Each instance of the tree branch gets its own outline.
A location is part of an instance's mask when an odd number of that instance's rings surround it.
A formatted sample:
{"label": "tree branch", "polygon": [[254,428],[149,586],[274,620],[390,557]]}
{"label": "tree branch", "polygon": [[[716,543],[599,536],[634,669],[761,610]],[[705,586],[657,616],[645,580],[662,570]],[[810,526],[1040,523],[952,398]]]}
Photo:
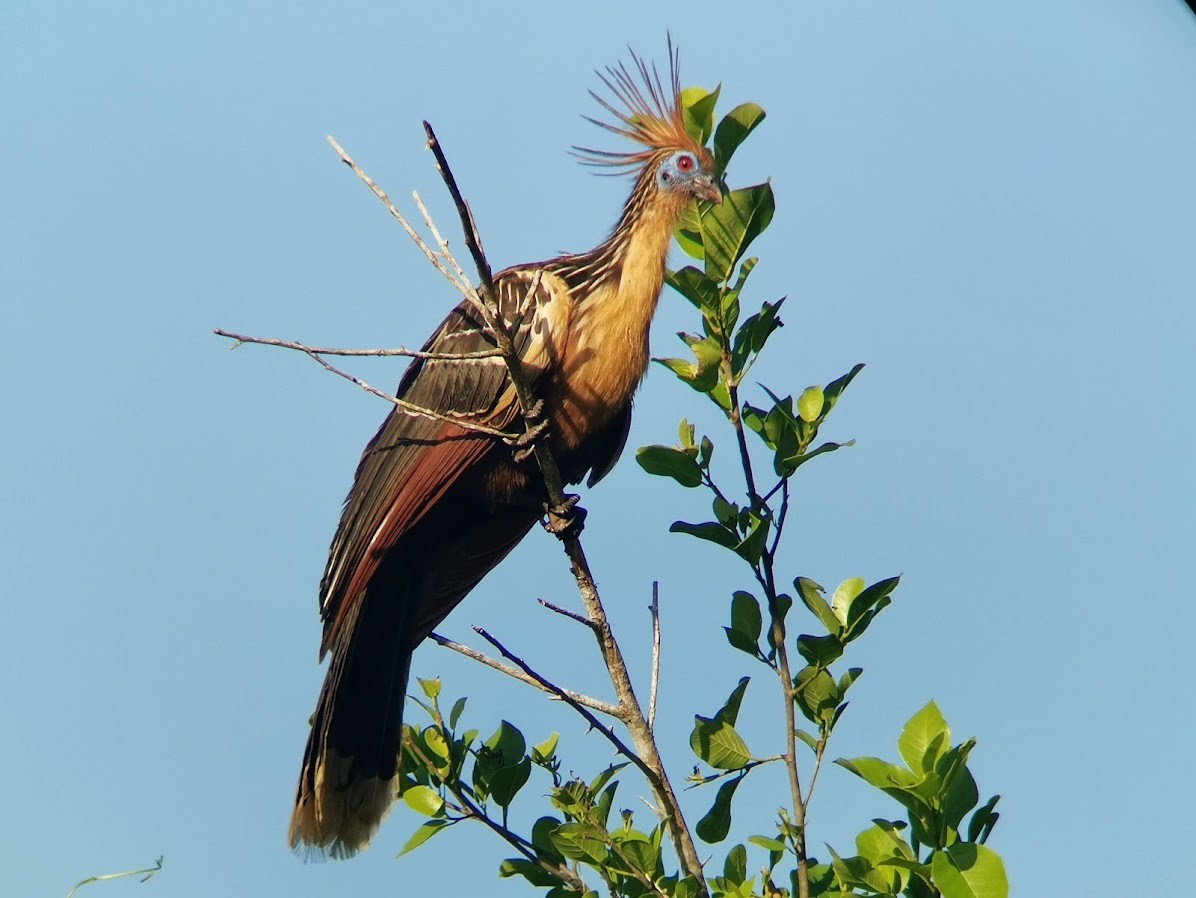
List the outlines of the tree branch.
{"label": "tree branch", "polygon": [[649,608],[652,623],[653,645],[651,668],[651,680],[647,723],[650,730],[654,730],[654,724],[656,712],[660,670],[661,631],[659,612],[659,581],[653,581],[652,588],[652,599]]}
{"label": "tree branch", "polygon": [[496,349],[459,353],[432,352],[402,348],[382,349],[368,349],[313,347],[298,342],[240,334],[217,328],[215,334],[236,341],[229,349],[236,349],[242,344],[255,344],[273,346],[308,353],[347,357],[407,357],[419,359],[450,361],[461,361],[501,359],[501,353]]}
{"label": "tree branch", "polygon": [[617,706],[562,687],[544,685],[540,681],[519,669],[498,661],[478,651],[433,632],[429,637],[439,645],[452,650],[468,658],[505,674],[517,680],[540,690],[559,699],[559,693],[563,692],[574,702],[598,712],[619,719],[620,711]]}

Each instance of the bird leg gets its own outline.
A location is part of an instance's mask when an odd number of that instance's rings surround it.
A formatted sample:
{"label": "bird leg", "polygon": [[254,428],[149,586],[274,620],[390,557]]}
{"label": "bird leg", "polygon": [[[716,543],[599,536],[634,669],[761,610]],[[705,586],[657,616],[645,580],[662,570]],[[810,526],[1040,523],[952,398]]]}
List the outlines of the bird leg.
{"label": "bird leg", "polygon": [[514,448],[514,460],[518,463],[524,462],[534,453],[535,443],[548,429],[548,421],[543,416],[544,401],[540,399],[524,412],[524,417],[526,429],[517,436],[510,438],[507,443]]}
{"label": "bird leg", "polygon": [[566,494],[561,504],[552,507],[549,503],[544,503],[545,519],[541,522],[546,530],[563,540],[578,537],[584,528],[584,523],[587,513],[585,509],[578,506],[580,498],[579,494]]}

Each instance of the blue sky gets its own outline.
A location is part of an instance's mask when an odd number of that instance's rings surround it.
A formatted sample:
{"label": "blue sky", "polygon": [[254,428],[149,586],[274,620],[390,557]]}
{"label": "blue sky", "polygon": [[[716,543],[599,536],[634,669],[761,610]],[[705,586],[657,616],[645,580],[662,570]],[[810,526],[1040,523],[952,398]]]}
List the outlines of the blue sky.
{"label": "blue sky", "polygon": [[[485,832],[448,833],[411,857],[393,858],[418,821],[399,810],[367,854],[351,862],[304,866],[286,852],[283,836],[306,727],[320,681],[315,586],[358,453],[386,409],[290,353],[247,347],[229,354],[214,326],[337,345],[417,345],[455,299],[323,141],[330,132],[398,199],[418,188],[446,224],[452,219],[422,141],[420,118],[433,120],[471,201],[495,266],[591,247],[614,222],[626,185],[585,174],[566,150],[601,138],[583,120],[595,68],[626,57],[625,45],[662,60],[667,29],[682,48],[683,80],[762,104],[770,117],[735,160],[732,185],[772,178],[779,206],[751,283],[759,301],[787,294],[786,325],[760,380],[793,391],[867,362],[825,434],[859,443],[804,469],[786,570],[822,581],[905,574],[895,602],[860,645],[863,676],[832,753],[892,755],[902,721],[933,696],[960,737],[978,737],[974,766],[983,792],[1004,795],[994,840],[1019,895],[1177,893],[1190,882],[1192,713],[1187,661],[1195,618],[1189,593],[1196,424],[1192,410],[1196,210],[1196,20],[1179,0],[742,4],[577,5],[518,3],[405,8],[397,4],[52,4],[8,0],[0,11],[4,189],[0,233],[1,406],[0,560],[6,573],[0,768],[9,772],[0,824],[0,887],[7,895],[60,895],[85,875],[139,866],[165,853],[167,869],[149,884],[97,884],[107,894],[324,896],[410,890],[525,894],[519,883],[494,879],[503,848]],[[637,675],[646,674],[650,581],[660,579],[666,642],[660,726],[676,736],[665,751],[683,775],[691,714],[715,709],[741,671],[719,628],[741,571],[666,528],[703,512],[702,501],[625,463],[590,495],[586,545]],[[555,541],[535,533],[442,628],[464,640],[479,623],[578,688],[605,695],[584,634],[535,607],[535,597],[571,602],[571,582]],[[609,757],[567,713],[432,645],[416,654],[416,674],[444,676],[446,694],[468,694],[478,727],[513,716],[537,741],[555,729],[580,773]],[[846,848],[871,816],[898,816],[898,807],[835,768],[824,775],[811,817],[811,841]],[[672,441],[679,415],[710,422],[690,391],[657,367],[642,388],[631,445]],[[744,706],[750,745],[764,755],[778,731],[768,684],[759,679]],[[765,779],[737,802],[738,837],[765,825],[782,787]],[[654,352],[671,355],[690,308],[666,293],[653,337]],[[393,385],[399,364],[362,365],[365,378]],[[713,796],[689,792],[687,808],[696,821]]]}

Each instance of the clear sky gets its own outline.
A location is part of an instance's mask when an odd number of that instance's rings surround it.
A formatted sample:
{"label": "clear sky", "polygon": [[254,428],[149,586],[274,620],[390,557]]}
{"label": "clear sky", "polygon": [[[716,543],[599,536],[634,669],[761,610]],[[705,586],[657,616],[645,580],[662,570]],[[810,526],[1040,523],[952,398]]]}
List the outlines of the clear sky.
{"label": "clear sky", "polygon": [[[751,4],[49,3],[6,0],[1,9],[0,379],[0,564],[2,570],[0,893],[61,896],[79,878],[167,858],[154,882],[94,885],[97,894],[218,895],[527,894],[520,882],[494,878],[504,849],[485,832],[443,834],[414,856],[393,860],[418,820],[400,810],[360,859],[305,867],[286,851],[283,834],[318,683],[316,585],[358,454],[386,409],[297,355],[249,346],[231,354],[212,327],[358,347],[419,343],[456,299],[323,142],[330,132],[398,199],[417,189],[451,222],[418,123],[432,119],[455,165],[496,266],[591,247],[613,224],[626,184],[588,175],[566,152],[603,138],[578,115],[592,113],[593,70],[636,51],[663,60],[666,29],[681,46],[684,83],[723,86],[724,106],[753,99],[769,113],[729,174],[733,185],[772,177],[779,208],[751,283],[758,301],[788,294],[784,328],[761,379],[788,391],[866,364],[825,434],[859,444],[804,468],[787,570],[824,582],[905,574],[895,602],[860,645],[861,678],[833,755],[892,754],[902,721],[933,696],[960,737],[978,737],[974,765],[983,793],[1004,795],[995,837],[1018,895],[1181,894],[1191,886],[1193,701],[1191,687],[1196,325],[1196,20],[1180,0],[1018,0]],[[665,633],[662,727],[676,736],[668,755],[683,775],[691,713],[717,708],[742,667],[719,630],[741,571],[666,527],[703,513],[703,501],[624,462],[591,496],[587,547],[638,675],[646,673],[650,581],[660,579]],[[584,633],[535,607],[535,597],[572,601],[571,583],[555,541],[536,532],[443,626],[462,640],[480,623],[577,688],[605,695]],[[581,773],[609,757],[567,713],[432,645],[416,654],[417,675],[444,675],[446,694],[468,694],[478,727],[512,715],[538,741],[554,729]],[[825,773],[811,817],[811,842],[846,848],[871,816],[899,817],[898,807],[835,767]],[[679,415],[698,417],[695,394],[656,367],[642,389],[630,445],[672,441]],[[773,694],[761,678],[748,694],[749,742],[761,754],[776,750]],[[671,354],[690,307],[666,293],[653,338],[656,354]],[[780,800],[765,777],[737,806],[737,836],[752,804],[761,829]],[[400,364],[362,365],[366,378],[392,386]],[[696,821],[713,796],[689,792],[686,806]]]}

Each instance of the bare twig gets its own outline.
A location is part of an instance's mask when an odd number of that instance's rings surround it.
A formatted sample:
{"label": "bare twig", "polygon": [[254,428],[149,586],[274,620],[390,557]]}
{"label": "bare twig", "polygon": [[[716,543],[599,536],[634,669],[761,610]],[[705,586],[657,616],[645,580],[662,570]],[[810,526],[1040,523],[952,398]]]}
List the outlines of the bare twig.
{"label": "bare twig", "polygon": [[757,759],[753,759],[742,767],[730,770],[725,770],[706,776],[693,778],[691,784],[685,788],[689,790],[732,775],[746,775],[747,772],[756,767],[769,763],[786,760],[786,755],[779,754]]}
{"label": "bare twig", "polygon": [[353,160],[330,134],[325,138],[341,159],[368,188],[379,198],[432,265],[464,294],[472,293],[470,284],[458,282],[454,274],[429,247],[389,198],[367,174]]}
{"label": "bare twig", "polygon": [[582,615],[564,608],[542,599],[537,599],[538,603],[547,609],[580,623],[593,631],[595,624],[590,619]]}
{"label": "bare twig", "polygon": [[402,348],[382,349],[365,349],[314,347],[297,342],[271,338],[264,338],[236,333],[217,328],[215,334],[236,341],[229,349],[236,349],[242,344],[255,344],[272,346],[320,355],[326,355],[346,357],[408,357],[418,359],[450,361],[465,361],[501,359],[501,353],[496,349],[459,353],[432,352]]}
{"label": "bare twig", "polygon": [[653,581],[652,588],[652,600],[649,608],[652,622],[653,644],[651,672],[651,680],[647,723],[650,730],[654,730],[654,725],[657,703],[660,669],[661,632],[659,612],[659,581]]}
{"label": "bare twig", "polygon": [[326,370],[355,384],[365,391],[390,403],[405,413],[433,419],[452,424],[466,430],[500,438],[507,442],[511,437],[510,433],[473,422],[464,417],[437,412],[422,406],[409,402],[373,386],[362,379],[335,366],[322,357],[318,349],[299,344],[265,338],[249,338],[244,335],[237,335],[217,329],[215,333],[236,340],[240,343],[256,343],[297,350],[312,359]]}
{"label": "bare twig", "polygon": [[576,710],[590,725],[607,739],[617,751],[634,764],[651,781],[653,772],[641,757],[624,742],[612,728],[601,721],[585,706],[573,700],[565,690],[540,675],[483,628],[475,626],[474,630],[497,649],[503,657],[515,664],[524,672],[537,681],[542,687],[556,695]]}
{"label": "bare twig", "polygon": [[562,687],[551,688],[544,685],[538,680],[519,669],[503,663],[476,650],[434,632],[429,637],[439,645],[505,674],[521,682],[539,689],[559,700],[559,692],[563,692],[576,703],[608,716],[618,719],[621,714],[617,706]]}

